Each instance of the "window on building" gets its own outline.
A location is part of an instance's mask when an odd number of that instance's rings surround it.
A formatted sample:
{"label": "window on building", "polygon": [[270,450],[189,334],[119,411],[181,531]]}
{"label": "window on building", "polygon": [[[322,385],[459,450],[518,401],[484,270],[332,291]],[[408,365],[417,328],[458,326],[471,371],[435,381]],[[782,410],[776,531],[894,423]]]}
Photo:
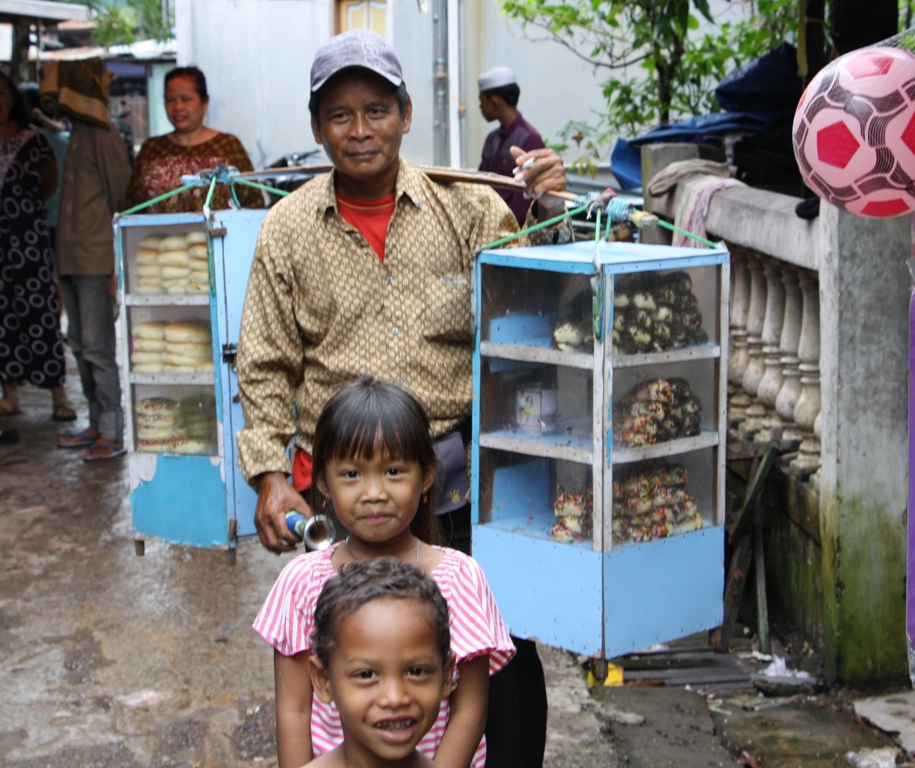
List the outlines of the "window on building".
{"label": "window on building", "polygon": [[369,29],[384,36],[385,27],[386,0],[337,0],[337,34],[354,29]]}

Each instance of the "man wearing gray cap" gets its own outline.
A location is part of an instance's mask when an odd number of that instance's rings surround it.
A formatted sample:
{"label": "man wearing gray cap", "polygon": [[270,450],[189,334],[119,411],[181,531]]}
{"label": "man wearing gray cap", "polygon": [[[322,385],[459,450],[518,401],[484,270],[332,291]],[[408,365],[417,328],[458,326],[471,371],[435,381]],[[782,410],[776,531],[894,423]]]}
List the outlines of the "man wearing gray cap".
{"label": "man wearing gray cap", "polygon": [[[483,149],[480,170],[511,176],[517,167],[510,148],[516,147],[525,152],[543,148],[544,143],[540,134],[522,115],[517,108],[520,93],[515,74],[509,67],[501,66],[488,70],[478,77],[480,109],[486,121],[498,121],[501,125],[487,135]],[[530,203],[519,190],[498,190],[500,194],[515,214],[519,224],[523,225]]]}
{"label": "man wearing gray cap", "polygon": [[[472,402],[472,259],[478,248],[519,230],[516,219],[502,199],[488,186],[464,183],[438,184],[400,157],[400,145],[412,122],[412,107],[398,59],[383,37],[369,31],[353,31],[337,36],[318,50],[312,67],[310,109],[313,134],[333,163],[334,171],[311,180],[272,208],[261,228],[247,288],[238,349],[237,373],[246,426],[237,434],[240,471],[258,492],[255,522],[263,545],[277,553],[294,550],[296,541],[286,528],[285,513],[290,510],[313,515],[301,492],[312,494],[310,451],[318,414],[334,392],[365,375],[400,384],[419,398],[430,419],[444,471],[453,477],[467,476],[465,445]],[[530,199],[529,224],[564,212],[563,202],[544,193],[565,189],[566,179],[561,159],[549,149],[513,153]],[[452,547],[469,550],[470,513],[465,496],[440,508],[443,532]],[[539,230],[516,241],[520,246],[567,242],[572,230],[566,222]],[[444,753],[444,742],[434,758],[444,768],[469,766],[479,738]],[[299,745],[287,755],[280,748],[280,766],[298,766],[310,760],[310,738],[296,736]],[[516,715],[543,732],[533,739],[542,763],[546,695],[542,690],[543,716]],[[527,749],[523,734],[513,747],[519,755]],[[484,664],[481,685],[489,685]],[[300,733],[287,721],[281,727]]]}

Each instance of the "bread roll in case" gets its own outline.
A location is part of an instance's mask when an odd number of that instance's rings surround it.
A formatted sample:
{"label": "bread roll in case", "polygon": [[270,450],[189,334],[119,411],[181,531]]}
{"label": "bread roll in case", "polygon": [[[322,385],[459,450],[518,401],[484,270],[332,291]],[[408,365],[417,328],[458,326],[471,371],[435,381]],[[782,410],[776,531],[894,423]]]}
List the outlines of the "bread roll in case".
{"label": "bread roll in case", "polygon": [[146,322],[134,325],[131,331],[131,336],[136,339],[166,340],[166,323],[162,322]]}
{"label": "bread roll in case", "polygon": [[183,342],[210,343],[211,339],[210,331],[208,327],[200,323],[190,322],[175,322],[167,325],[164,330],[164,338],[170,342]]}

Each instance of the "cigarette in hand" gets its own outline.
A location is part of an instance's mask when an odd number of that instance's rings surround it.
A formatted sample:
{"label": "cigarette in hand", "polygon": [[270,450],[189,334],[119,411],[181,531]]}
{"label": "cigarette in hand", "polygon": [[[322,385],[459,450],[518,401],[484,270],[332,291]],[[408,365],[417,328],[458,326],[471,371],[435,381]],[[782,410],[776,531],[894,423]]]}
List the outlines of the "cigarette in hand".
{"label": "cigarette in hand", "polygon": [[512,175],[517,175],[521,171],[533,167],[536,158],[531,158],[526,161],[520,166],[516,166],[512,171]]}

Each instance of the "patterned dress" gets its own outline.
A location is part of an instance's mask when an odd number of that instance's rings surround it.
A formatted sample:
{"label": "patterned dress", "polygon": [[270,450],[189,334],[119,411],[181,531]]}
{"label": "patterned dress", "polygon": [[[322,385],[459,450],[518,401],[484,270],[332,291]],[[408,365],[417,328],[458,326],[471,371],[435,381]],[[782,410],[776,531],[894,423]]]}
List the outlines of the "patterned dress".
{"label": "patterned dress", "polygon": [[[241,142],[231,134],[220,133],[210,140],[194,146],[187,147],[176,144],[165,135],[145,140],[136,159],[127,192],[127,209],[184,185],[181,177],[212,169],[221,163],[236,168],[242,172],[254,171],[253,166]],[[208,192],[208,185],[201,185],[142,210],[143,213],[201,212]],[[238,184],[234,189],[243,208],[263,208],[264,204],[261,191]],[[212,210],[228,210],[231,194],[227,185],[217,184],[210,206]]]}
{"label": "patterned dress", "polygon": [[[488,655],[490,676],[500,671],[514,655],[515,650],[482,569],[473,559],[456,550],[436,546],[445,557],[429,575],[437,584],[448,606],[450,616],[451,646],[458,663]],[[290,656],[310,649],[316,603],[324,585],[335,573],[331,558],[339,543],[327,549],[298,556],[284,568],[252,626],[281,655]],[[344,736],[335,704],[325,704],[313,696],[311,723],[312,748],[315,757],[332,750],[342,742]],[[442,705],[437,721],[416,748],[430,759],[434,757],[450,718],[450,704],[447,699]],[[470,768],[484,768],[486,749],[484,736],[473,758]]]}
{"label": "patterned dress", "polygon": [[37,130],[26,129],[0,142],[0,381],[28,382],[43,389],[62,385],[65,377],[64,347],[60,327],[60,309],[57,288],[52,275],[52,253],[47,227],[45,206],[40,197],[41,169],[44,164],[57,162],[48,140]]}

